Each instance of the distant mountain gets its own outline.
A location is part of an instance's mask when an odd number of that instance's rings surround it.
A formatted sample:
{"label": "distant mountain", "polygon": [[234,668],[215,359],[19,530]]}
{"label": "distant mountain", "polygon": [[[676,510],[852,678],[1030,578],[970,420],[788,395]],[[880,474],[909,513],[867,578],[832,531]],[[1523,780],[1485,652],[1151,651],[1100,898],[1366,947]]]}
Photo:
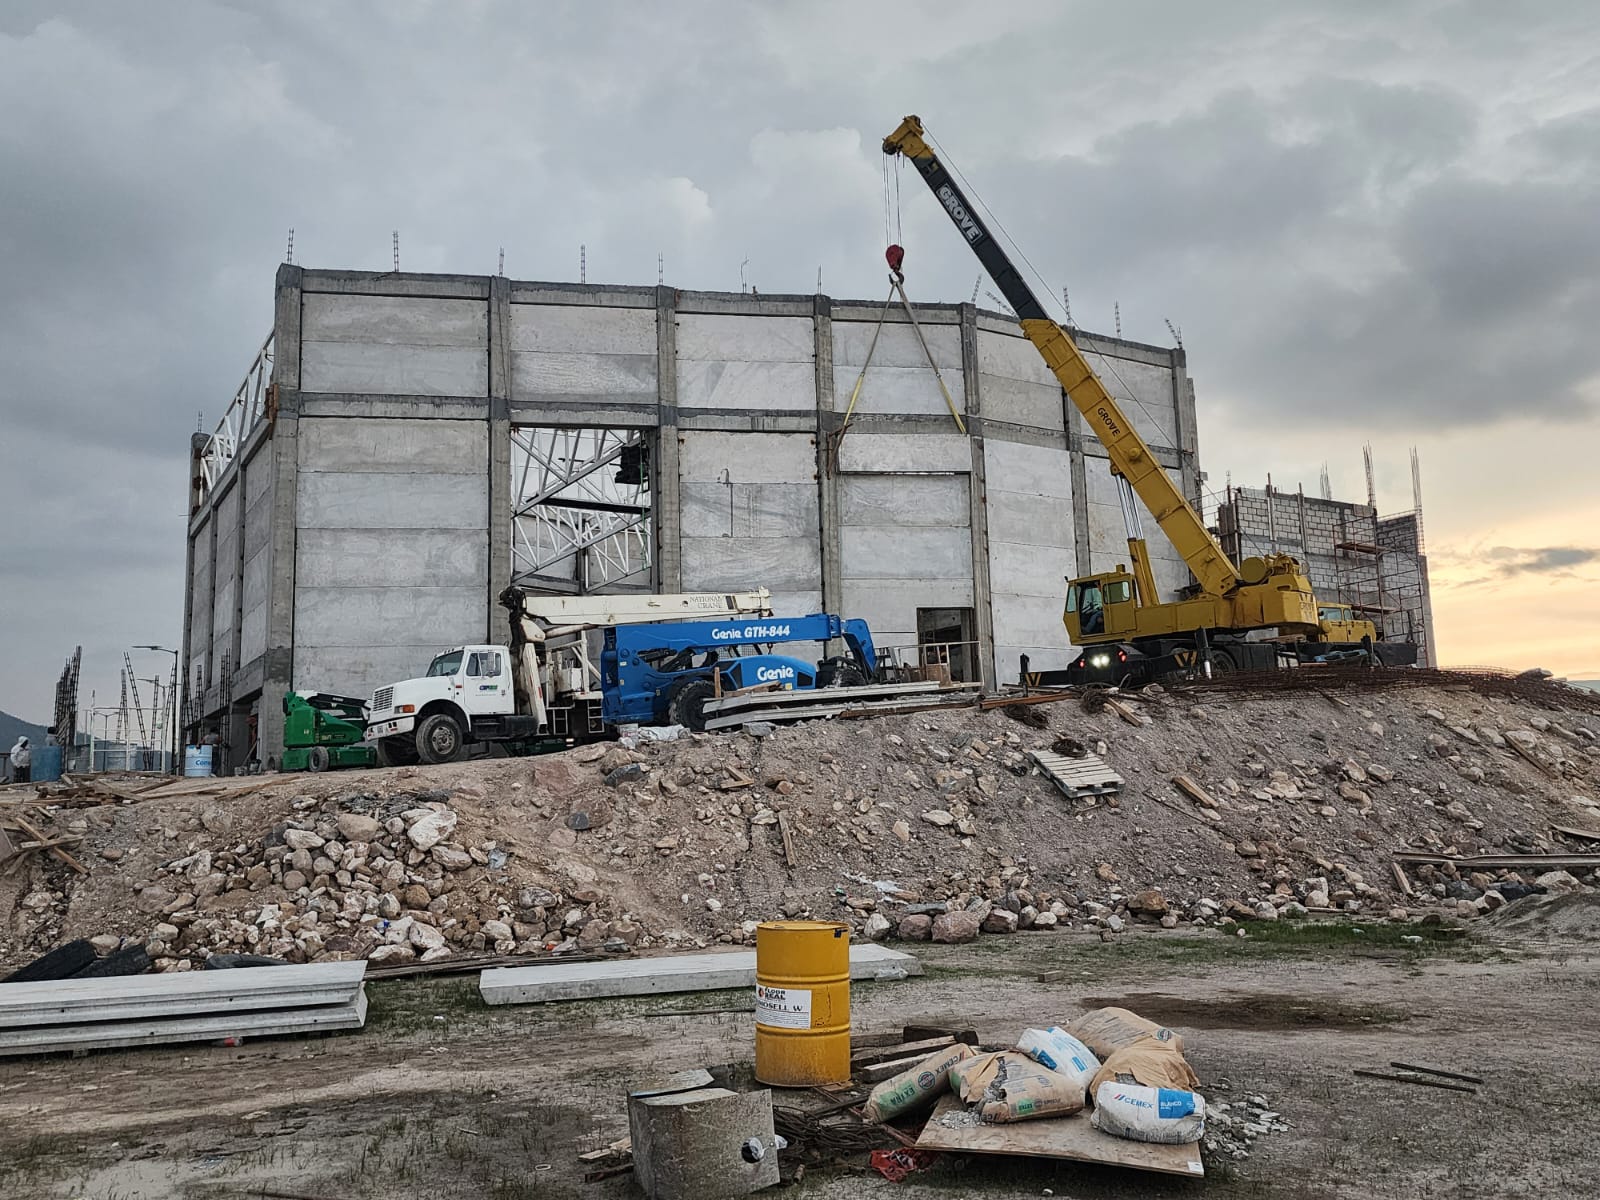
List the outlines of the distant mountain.
{"label": "distant mountain", "polygon": [[28,737],[32,745],[39,746],[45,744],[47,733],[46,727],[29,723],[0,709],[0,751],[9,751],[20,736]]}

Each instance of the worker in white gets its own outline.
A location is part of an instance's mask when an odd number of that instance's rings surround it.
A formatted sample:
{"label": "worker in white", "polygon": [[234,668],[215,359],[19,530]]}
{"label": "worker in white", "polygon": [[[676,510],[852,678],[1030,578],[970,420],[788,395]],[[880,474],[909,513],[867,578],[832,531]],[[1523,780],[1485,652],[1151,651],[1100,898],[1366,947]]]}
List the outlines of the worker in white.
{"label": "worker in white", "polygon": [[30,782],[31,776],[31,750],[27,736],[21,736],[10,752],[10,761],[13,771],[13,782],[22,783]]}

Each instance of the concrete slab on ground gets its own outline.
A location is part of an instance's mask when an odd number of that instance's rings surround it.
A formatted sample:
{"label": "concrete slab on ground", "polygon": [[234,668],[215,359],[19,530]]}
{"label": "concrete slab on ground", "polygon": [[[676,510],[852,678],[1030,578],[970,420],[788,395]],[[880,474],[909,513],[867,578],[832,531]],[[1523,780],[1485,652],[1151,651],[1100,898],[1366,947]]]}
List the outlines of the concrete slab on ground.
{"label": "concrete slab on ground", "polygon": [[[689,992],[753,987],[757,978],[755,951],[728,951],[641,959],[546,965],[485,970],[480,977],[480,994],[486,1004],[499,1005]],[[922,964],[912,955],[869,943],[850,947],[850,975],[852,982],[901,979],[923,973]]]}

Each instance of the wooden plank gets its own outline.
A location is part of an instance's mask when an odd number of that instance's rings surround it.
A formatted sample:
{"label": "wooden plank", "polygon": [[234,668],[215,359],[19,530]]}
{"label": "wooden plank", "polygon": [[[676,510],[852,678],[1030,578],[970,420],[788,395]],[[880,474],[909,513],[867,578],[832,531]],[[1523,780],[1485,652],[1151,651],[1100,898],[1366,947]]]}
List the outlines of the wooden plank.
{"label": "wooden plank", "polygon": [[1471,1094],[1477,1094],[1474,1087],[1411,1075],[1389,1073],[1363,1069],[1354,1069],[1353,1074],[1360,1077],[1395,1082],[1399,1082]]}
{"label": "wooden plank", "polygon": [[1552,832],[1583,840],[1600,841],[1600,828],[1590,828],[1562,825],[1551,825]]}
{"label": "wooden plank", "polygon": [[[799,689],[763,692],[753,688],[726,694],[721,700],[706,703],[704,708],[707,715],[723,715],[744,709],[816,703],[819,694],[844,704],[865,700],[913,695],[923,698],[927,693],[950,689],[936,682],[894,683],[819,689]],[[974,684],[957,685],[963,689],[977,688]]]}
{"label": "wooden plank", "polygon": [[[485,970],[480,977],[480,996],[490,1005],[595,999],[625,996],[749,988],[755,985],[755,952],[729,951],[594,962]],[[850,975],[853,982],[901,978],[923,974],[923,965],[914,956],[871,943],[850,946]]]}
{"label": "wooden plank", "polygon": [[1506,738],[1505,742],[1520,756],[1547,776],[1553,778],[1559,778],[1560,774],[1559,769],[1513,739]]}
{"label": "wooden plank", "polygon": [[362,985],[366,963],[362,960],[355,961],[211,971],[174,972],[136,976],[11,983],[0,987],[0,1030],[30,1026],[128,1020],[204,1013],[237,1012],[348,1001]]}
{"label": "wooden plank", "polygon": [[1197,803],[1209,809],[1215,809],[1219,807],[1217,800],[1201,785],[1191,777],[1186,774],[1180,774],[1172,778],[1173,784]]}
{"label": "wooden plank", "polygon": [[1403,864],[1452,865],[1460,869],[1497,868],[1590,869],[1600,867],[1600,854],[1518,854],[1463,856],[1455,857],[1433,853],[1407,851],[1394,853],[1392,857],[1395,862]]}
{"label": "wooden plank", "polygon": [[1107,697],[1104,704],[1113,711],[1127,723],[1136,727],[1144,727],[1151,724],[1151,717],[1136,711],[1123,702],[1111,697]]}
{"label": "wooden plank", "polygon": [[781,811],[776,815],[783,846],[786,866],[792,869],[797,865],[794,847],[788,821],[785,813]]}
{"label": "wooden plank", "polygon": [[867,1048],[853,1053],[851,1057],[851,1066],[863,1066],[912,1055],[921,1054],[925,1055],[943,1047],[955,1045],[955,1038],[950,1035],[940,1035],[912,1042],[907,1042],[892,1046]]}
{"label": "wooden plank", "polygon": [[[52,856],[65,863],[79,874],[87,875],[89,871],[84,865],[59,845],[50,845],[49,852]],[[14,823],[35,840],[41,843],[51,842],[48,838],[19,814],[13,817]]]}
{"label": "wooden plank", "polygon": [[1473,1084],[1481,1085],[1485,1082],[1481,1077],[1395,1061],[1391,1061],[1389,1065],[1397,1069],[1421,1073]]}
{"label": "wooden plank", "polygon": [[1404,894],[1409,897],[1414,895],[1414,891],[1409,879],[1399,863],[1391,862],[1391,869],[1397,885]]}
{"label": "wooden plank", "polygon": [[1086,1111],[1069,1116],[1003,1124],[979,1124],[951,1127],[940,1123],[942,1117],[965,1110],[958,1096],[947,1094],[940,1099],[916,1143],[919,1148],[965,1153],[1036,1157],[1097,1163],[1194,1178],[1204,1176],[1199,1145],[1159,1145],[1115,1137],[1094,1128]]}
{"label": "wooden plank", "polygon": [[928,1057],[927,1053],[895,1058],[853,1069],[854,1076],[868,1084],[875,1084],[899,1074],[924,1061]]}
{"label": "wooden plank", "polygon": [[[114,1048],[296,1034],[315,1034],[362,1028],[367,1010],[367,999],[363,990],[342,1004],[261,1012],[243,1011],[194,1017],[158,1018],[68,1026],[50,1026],[0,1031],[0,1056]],[[259,973],[255,970],[229,973]]]}

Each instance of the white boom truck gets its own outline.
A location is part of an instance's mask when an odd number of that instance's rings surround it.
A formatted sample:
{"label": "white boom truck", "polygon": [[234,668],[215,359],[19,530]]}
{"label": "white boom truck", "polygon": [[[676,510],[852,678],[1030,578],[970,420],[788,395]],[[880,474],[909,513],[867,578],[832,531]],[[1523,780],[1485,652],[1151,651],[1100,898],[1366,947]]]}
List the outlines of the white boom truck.
{"label": "white boom truck", "polygon": [[449,762],[459,757],[467,743],[509,743],[537,750],[539,743],[603,737],[601,672],[586,636],[593,629],[698,618],[771,616],[770,595],[765,588],[740,593],[630,594],[604,596],[542,596],[511,588],[500,599],[511,615],[513,647],[489,644],[457,646],[435,657],[424,676],[377,688],[368,707],[366,735],[376,746],[381,766]]}

